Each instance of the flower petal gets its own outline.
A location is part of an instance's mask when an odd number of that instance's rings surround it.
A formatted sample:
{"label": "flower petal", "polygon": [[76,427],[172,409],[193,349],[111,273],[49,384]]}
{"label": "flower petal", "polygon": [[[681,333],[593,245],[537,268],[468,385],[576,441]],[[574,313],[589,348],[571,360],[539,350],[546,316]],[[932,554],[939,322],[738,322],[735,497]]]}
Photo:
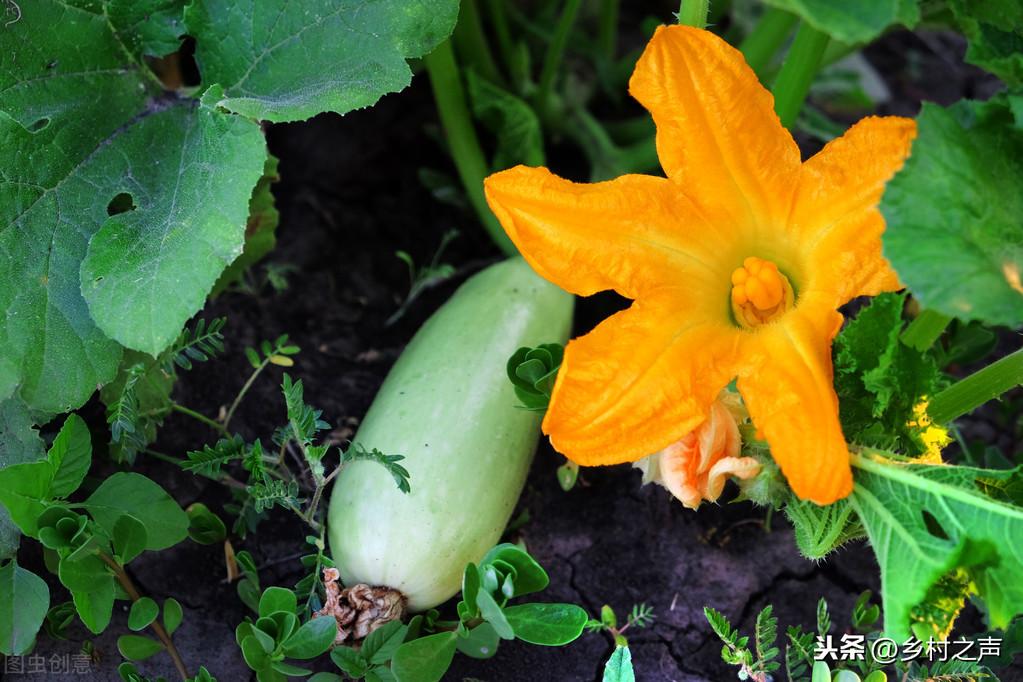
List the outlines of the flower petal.
{"label": "flower petal", "polygon": [[733,457],[720,458],[713,466],[708,474],[701,494],[702,498],[711,501],[716,501],[720,496],[729,477],[733,476],[742,480],[747,480],[758,474],[761,468],[760,463],[753,457]]}
{"label": "flower petal", "polygon": [[843,136],[832,141],[804,164],[795,199],[791,225],[798,233],[808,261],[824,265],[814,268],[810,274],[809,288],[833,292],[838,306],[859,295],[871,295],[900,288],[897,276],[881,252],[881,236],[886,226],[878,207],[885,184],[902,166],[916,133],[915,122],[911,119],[896,117],[868,117],[853,125]]}
{"label": "flower petal", "polygon": [[831,341],[841,324],[842,317],[832,309],[827,296],[807,296],[782,319],[745,339],[743,360],[748,363],[739,374],[738,386],[755,425],[769,443],[772,454],[797,496],[823,505],[832,503],[852,492],[852,480],[848,449],[839,422],[837,397],[834,391],[831,355]]}
{"label": "flower petal", "polygon": [[556,449],[581,465],[600,465],[634,461],[658,451],[686,435],[706,419],[717,394],[733,378],[741,332],[725,319],[704,318],[682,308],[678,300],[663,293],[645,298],[601,323],[589,334],[569,342],[542,428]]}
{"label": "flower petal", "polygon": [[728,280],[727,265],[715,258],[715,249],[730,248],[736,237],[703,221],[693,205],[666,179],[641,175],[626,175],[610,181],[590,184],[574,183],[556,176],[546,169],[520,166],[491,175],[485,182],[486,197],[492,209],[523,256],[540,275],[571,292],[583,296],[610,289],[634,299],[646,291],[697,281],[709,283]]}
{"label": "flower petal", "polygon": [[630,81],[630,93],[653,115],[657,128],[656,145],[662,165],[668,177],[683,182],[686,194],[705,207],[730,203],[736,225],[784,225],[801,161],[798,147],[773,110],[773,96],[762,86],[740,52],[710,32],[686,26],[659,27],[640,58]]}

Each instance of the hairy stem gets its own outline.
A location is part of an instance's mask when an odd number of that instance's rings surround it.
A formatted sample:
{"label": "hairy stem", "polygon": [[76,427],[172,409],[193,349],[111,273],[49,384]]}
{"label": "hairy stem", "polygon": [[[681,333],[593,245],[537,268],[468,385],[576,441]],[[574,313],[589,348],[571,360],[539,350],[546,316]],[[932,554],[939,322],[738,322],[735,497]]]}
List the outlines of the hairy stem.
{"label": "hairy stem", "polygon": [[772,60],[784,44],[792,32],[797,20],[796,16],[786,11],[775,8],[769,8],[759,20],[753,29],[740,44],[739,48],[749,65],[764,83],[766,72]]}
{"label": "hairy stem", "polygon": [[464,93],[455,56],[450,41],[445,41],[423,60],[429,75],[435,101],[457,171],[478,217],[496,245],[508,256],[517,255],[517,251],[487,204],[483,189],[483,182],[488,172],[488,166],[477,138]]}
{"label": "hairy stem", "polygon": [[474,69],[480,76],[493,83],[502,84],[503,79],[491,52],[490,47],[484,34],[482,20],[475,0],[461,0],[459,17],[452,37],[459,56],[466,65]]}
{"label": "hairy stem", "polygon": [[933,310],[925,309],[910,323],[901,336],[901,342],[921,352],[928,350],[941,336],[944,331],[951,322],[952,318]]}
{"label": "hairy stem", "polygon": [[[182,658],[176,648],[170,635],[159,621],[155,620],[149,625],[164,646],[174,665],[183,680],[187,680],[190,676]],[[97,552],[101,559],[113,572],[115,578],[134,603],[139,601],[142,597],[121,564],[103,551]]]}
{"label": "hairy stem", "polygon": [[599,12],[599,25],[597,43],[600,51],[606,59],[613,60],[616,52],[619,11],[620,0],[601,0]]}
{"label": "hairy stem", "polygon": [[537,96],[537,106],[541,121],[546,121],[551,113],[551,102],[554,82],[563,59],[568,39],[581,5],[581,0],[565,0],[561,15],[555,29],[555,33],[546,53],[541,73]]}
{"label": "hairy stem", "polygon": [[805,23],[801,23],[785,61],[772,88],[775,100],[775,109],[783,125],[787,128],[791,128],[797,118],[821,62],[821,58],[829,40],[827,34],[817,30]]}
{"label": "hairy stem", "polygon": [[[514,43],[510,29],[505,4],[506,0],[486,0],[488,13],[491,25],[495,34],[506,73],[511,73],[513,82],[516,78],[512,66],[514,62]],[[518,82],[513,85],[520,86]]]}
{"label": "hairy stem", "polygon": [[171,403],[171,409],[175,411],[190,417],[205,424],[225,436],[228,436],[228,432],[225,426],[202,414],[177,403]]}
{"label": "hairy stem", "polygon": [[679,11],[677,15],[679,24],[702,29],[706,27],[709,10],[709,0],[682,0]]}

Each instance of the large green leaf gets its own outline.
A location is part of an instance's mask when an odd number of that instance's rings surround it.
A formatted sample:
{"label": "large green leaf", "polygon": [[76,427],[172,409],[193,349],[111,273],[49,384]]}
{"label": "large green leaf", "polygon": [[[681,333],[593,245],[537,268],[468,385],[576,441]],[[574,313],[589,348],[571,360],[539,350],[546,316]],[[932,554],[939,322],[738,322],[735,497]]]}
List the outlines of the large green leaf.
{"label": "large green leaf", "polygon": [[768,4],[793,13],[817,29],[841,41],[849,43],[867,42],[877,37],[880,33],[893,24],[898,23],[911,27],[920,20],[920,12],[915,0],[845,0],[838,2],[831,0],[765,0]]}
{"label": "large green leaf", "polygon": [[992,628],[1005,628],[1016,614],[1023,613],[1023,509],[1019,505],[1019,469],[1011,471],[986,470],[944,465],[929,465],[890,461],[866,455],[854,455],[855,487],[850,500],[866,530],[880,565],[886,633],[900,642],[909,636],[913,610],[941,578],[960,568],[965,569],[983,603]]}
{"label": "large green leaf", "polygon": [[[0,470],[15,464],[31,462],[43,458],[44,444],[37,431],[26,406],[18,399],[0,400]],[[11,519],[6,507],[0,502],[0,561],[4,561],[14,555],[18,548],[20,533]]]}
{"label": "large green leaf", "polygon": [[926,102],[918,119],[919,133],[905,167],[889,182],[880,206],[887,222],[883,252],[922,305],[950,316],[1012,326],[1023,325],[1023,191],[1023,134],[1012,114],[1011,98],[1003,97],[983,103],[965,100],[946,109]]}
{"label": "large green leaf", "polygon": [[162,487],[144,476],[129,472],[118,472],[106,479],[85,502],[85,507],[99,525],[112,535],[115,531],[115,524],[122,515],[127,514],[139,520],[145,528],[147,537],[146,549],[153,550],[165,549],[183,540],[187,535],[189,524],[187,515]]}
{"label": "large green leaf", "polygon": [[965,60],[995,74],[1011,85],[1023,84],[1023,0],[950,0],[949,4],[959,24],[969,41]]}
{"label": "large green leaf", "polygon": [[903,327],[902,313],[906,295],[886,293],[874,298],[839,334],[834,345],[835,388],[838,395],[843,432],[848,440],[863,445],[897,451],[906,454],[918,454],[925,449],[918,439],[918,431],[907,425],[915,419],[914,408],[927,396],[932,396],[941,385],[940,373],[934,360],[925,354],[904,344],[900,339]]}
{"label": "large green leaf", "polygon": [[264,168],[263,175],[254,189],[250,200],[243,253],[224,271],[215,286],[212,293],[216,295],[233,283],[240,280],[246,271],[265,257],[277,245],[275,232],[279,221],[279,215],[271,189],[271,185],[279,180],[278,159],[269,153]]}
{"label": "large green leaf", "polygon": [[265,146],[257,124],[165,93],[114,29],[98,3],[88,4],[93,11],[53,0],[22,4],[22,17],[0,32],[0,181],[0,307],[7,312],[0,320],[0,345],[5,351],[0,367],[0,390],[10,392],[15,386],[30,407],[41,412],[63,412],[82,404],[94,390],[114,377],[121,353],[119,342],[151,353],[161,350],[200,306],[223,267],[242,251],[247,202],[265,160]]}
{"label": "large green leaf", "polygon": [[15,464],[29,462],[41,459],[44,453],[44,443],[38,432],[27,407],[20,400],[14,399],[0,400],[0,469]]}
{"label": "large green leaf", "polygon": [[452,32],[458,13],[458,0],[341,0],[331,3],[315,0],[209,0],[193,3],[185,10],[188,31],[197,38],[196,57],[204,83],[224,86],[217,105],[254,118],[276,122],[303,120],[325,111],[342,113],[374,104],[384,94],[401,90],[409,84],[412,74],[405,60],[428,53]]}
{"label": "large green leaf", "polygon": [[35,641],[35,637],[49,608],[49,591],[46,582],[31,572],[19,567],[14,560],[0,567],[0,653],[9,656],[18,656],[30,651]]}
{"label": "large green leaf", "polygon": [[[225,268],[242,253],[249,200],[266,158],[265,145],[259,128],[248,120],[219,112],[204,101],[197,107],[190,101],[154,112],[119,135],[116,151],[104,150],[96,155],[102,177],[95,180],[95,184],[106,183],[108,197],[124,192],[131,194],[138,208],[108,218],[93,236],[81,268],[82,291],[95,320],[106,333],[124,345],[153,354],[159,353],[177,337],[183,324],[203,306],[206,297]],[[160,164],[136,162],[149,156],[164,160]],[[209,96],[216,99],[215,88]]]}
{"label": "large green leaf", "polygon": [[45,508],[53,475],[53,469],[47,461],[39,461],[16,464],[0,469],[0,505],[5,506],[10,519],[22,532],[34,537],[37,531],[36,521]]}
{"label": "large green leaf", "polygon": [[187,0],[108,0],[106,13],[122,41],[134,54],[160,56],[175,52],[180,46],[181,38],[185,32],[183,12]]}

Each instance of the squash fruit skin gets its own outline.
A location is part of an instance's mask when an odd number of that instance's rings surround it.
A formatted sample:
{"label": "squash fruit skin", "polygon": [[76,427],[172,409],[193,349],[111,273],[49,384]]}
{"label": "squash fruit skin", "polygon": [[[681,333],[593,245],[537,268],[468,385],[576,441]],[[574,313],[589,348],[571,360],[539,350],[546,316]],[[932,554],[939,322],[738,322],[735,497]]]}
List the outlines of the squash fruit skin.
{"label": "squash fruit skin", "polygon": [[333,555],[345,584],[383,585],[403,592],[412,611],[423,611],[441,604],[459,591],[466,563],[479,561],[500,539],[522,491],[538,440],[541,415],[521,409],[506,373],[506,361],[519,347],[566,341],[572,322],[573,296],[536,275],[520,257],[497,263],[469,279],[420,329],[391,369],[352,442],[390,454],[401,454],[410,475],[411,493],[400,493],[388,471],[374,462],[358,461],[345,466],[334,487],[328,513],[328,533]]}

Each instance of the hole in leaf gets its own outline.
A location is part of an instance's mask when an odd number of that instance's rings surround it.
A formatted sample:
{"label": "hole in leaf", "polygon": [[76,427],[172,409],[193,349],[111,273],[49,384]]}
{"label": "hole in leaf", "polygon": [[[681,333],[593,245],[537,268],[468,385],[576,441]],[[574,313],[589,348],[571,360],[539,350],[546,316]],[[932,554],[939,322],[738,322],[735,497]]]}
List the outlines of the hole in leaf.
{"label": "hole in leaf", "polygon": [[112,216],[135,210],[136,207],[132,197],[129,193],[123,192],[116,195],[109,203],[107,207],[107,215]]}
{"label": "hole in leaf", "polygon": [[159,78],[164,88],[171,91],[198,86],[201,82],[200,72],[194,55],[196,44],[195,39],[189,36],[184,36],[181,48],[177,51],[162,57],[147,57],[147,62],[152,70]]}
{"label": "hole in leaf", "polygon": [[941,524],[935,516],[927,510],[923,510],[922,514],[925,526],[927,530],[932,536],[945,540],[949,540],[950,539]]}
{"label": "hole in leaf", "polygon": [[43,117],[31,124],[27,129],[29,132],[34,133],[41,131],[47,127],[50,122],[50,118]]}

